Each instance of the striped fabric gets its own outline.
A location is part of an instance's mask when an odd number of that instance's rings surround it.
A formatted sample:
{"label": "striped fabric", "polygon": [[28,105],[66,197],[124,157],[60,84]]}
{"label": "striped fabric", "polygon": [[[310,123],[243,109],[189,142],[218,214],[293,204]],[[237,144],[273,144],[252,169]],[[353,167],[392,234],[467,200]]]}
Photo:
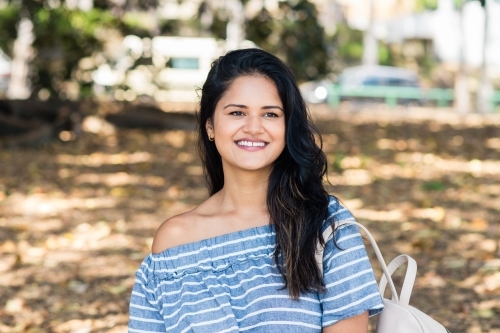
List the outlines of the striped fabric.
{"label": "striped fabric", "polygon": [[[139,268],[130,301],[129,332],[219,332],[283,332],[318,333],[325,327],[333,324],[340,320],[368,311],[370,315],[378,314],[383,308],[374,275],[360,234],[356,226],[342,226],[336,233],[337,244],[342,250],[334,246],[331,237],[325,248],[323,262],[326,293],[303,293],[299,300],[292,300],[283,288],[283,282],[274,262],[275,234],[273,225],[269,225],[245,230],[171,248],[161,253],[148,255]],[[331,217],[337,222],[354,219],[351,214],[332,196],[329,208]]]}

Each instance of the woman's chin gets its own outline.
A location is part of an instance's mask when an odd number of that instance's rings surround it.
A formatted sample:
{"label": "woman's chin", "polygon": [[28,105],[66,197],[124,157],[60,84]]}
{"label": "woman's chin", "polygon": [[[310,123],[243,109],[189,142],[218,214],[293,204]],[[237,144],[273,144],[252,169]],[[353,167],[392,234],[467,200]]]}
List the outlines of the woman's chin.
{"label": "woman's chin", "polygon": [[236,172],[240,171],[243,172],[269,172],[273,166],[271,165],[259,163],[239,163],[239,164],[231,166],[232,169]]}

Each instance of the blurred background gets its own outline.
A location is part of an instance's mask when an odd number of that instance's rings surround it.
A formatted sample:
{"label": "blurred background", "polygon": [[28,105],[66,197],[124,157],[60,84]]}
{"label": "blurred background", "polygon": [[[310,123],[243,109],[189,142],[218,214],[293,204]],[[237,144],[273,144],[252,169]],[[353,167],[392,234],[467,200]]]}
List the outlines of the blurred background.
{"label": "blurred background", "polygon": [[[370,99],[388,104],[402,104],[452,106],[462,113],[474,112],[487,113],[495,112],[500,101],[500,21],[500,3],[494,0],[473,1],[457,0],[313,0],[307,1],[247,0],[10,0],[0,0],[0,94],[9,99],[58,100],[77,100],[93,98],[121,101],[155,101],[163,104],[162,108],[172,110],[189,110],[196,99],[192,86],[201,86],[212,61],[230,49],[257,46],[278,55],[290,66],[300,83],[313,82],[303,88],[311,102],[330,102],[334,107],[344,100]],[[405,70],[377,67],[369,73],[363,68],[343,74],[345,69],[359,65],[370,66],[394,66]],[[396,87],[389,89],[377,89],[378,85]]]}
{"label": "blurred background", "polygon": [[[196,110],[200,90],[212,61],[231,49],[259,47],[277,55],[292,68],[312,115],[324,138],[323,147],[329,162],[328,191],[338,196],[373,233],[388,261],[402,252],[414,256],[419,266],[412,304],[442,322],[453,333],[500,333],[500,0],[41,0],[0,0],[0,333],[31,332],[126,332],[128,303],[136,269],[149,251],[155,230],[166,218],[194,207],[207,197],[202,170],[195,151]],[[401,273],[394,278],[401,283]]]}

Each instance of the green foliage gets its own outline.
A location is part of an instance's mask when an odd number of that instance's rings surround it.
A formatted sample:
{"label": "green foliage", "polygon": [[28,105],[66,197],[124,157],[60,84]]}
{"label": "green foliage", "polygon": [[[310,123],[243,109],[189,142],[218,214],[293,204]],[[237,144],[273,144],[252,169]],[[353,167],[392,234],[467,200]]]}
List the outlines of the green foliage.
{"label": "green foliage", "polygon": [[421,188],[425,191],[441,191],[445,189],[446,187],[446,185],[441,182],[436,180],[437,181],[432,181],[426,182],[421,185]]}
{"label": "green foliage", "polygon": [[342,161],[345,157],[345,154],[343,153],[335,153],[331,167],[335,172],[342,172],[343,170],[342,166],[341,165]]}
{"label": "green foliage", "polygon": [[63,7],[53,9],[48,9],[42,8],[36,12],[33,18],[33,22],[35,26],[35,33],[38,39],[45,37],[48,35],[52,36],[53,41],[55,32],[57,37],[65,39],[69,37],[72,38],[83,39],[92,38],[97,30],[104,27],[117,26],[118,22],[109,11],[94,9],[87,12],[69,10]]}
{"label": "green foliage", "polygon": [[[46,89],[54,96],[64,97],[60,93],[68,81],[76,82],[76,77],[82,77],[80,72],[77,76],[79,62],[84,58],[91,57],[103,49],[103,45],[111,33],[125,36],[131,34],[141,37],[151,37],[152,31],[158,32],[164,35],[179,34],[179,22],[174,20],[160,21],[158,27],[154,26],[155,22],[149,17],[153,12],[149,9],[158,7],[157,0],[128,0],[122,5],[118,5],[114,0],[93,0],[94,9],[85,12],[80,10],[71,10],[62,4],[54,5],[56,2],[49,3],[48,0],[8,0],[9,6],[0,9],[0,46],[8,55],[12,56],[12,48],[17,35],[17,25],[23,15],[30,18],[33,23],[35,39],[33,44],[36,54],[31,63],[32,72],[30,78],[32,82],[34,96],[40,89]],[[91,86],[87,78],[83,82],[79,82],[80,96],[88,96],[92,95]]]}
{"label": "green foliage", "polygon": [[87,12],[70,10],[63,7],[48,9],[42,7],[34,13],[33,18],[35,40],[33,45],[37,50],[38,55],[32,62],[37,71],[32,79],[35,91],[44,88],[54,93],[60,90],[62,82],[71,78],[72,70],[76,68],[79,60],[90,55],[94,52],[101,49],[101,43],[96,37],[99,33],[103,33],[105,29],[118,28],[120,23],[110,12],[100,9],[93,9]]}
{"label": "green foliage", "polygon": [[437,8],[438,4],[438,0],[416,0],[415,6],[416,4],[416,9],[421,11],[426,10],[434,10]]}
{"label": "green foliage", "polygon": [[285,52],[287,62],[295,71],[296,76],[298,80],[308,80],[315,79],[328,72],[327,67],[328,56],[326,50],[325,35],[323,27],[319,25],[317,20],[318,14],[314,5],[305,0],[291,6],[289,2],[281,2],[281,7],[285,14],[285,19],[283,23],[284,28],[284,33],[280,40],[282,48]]}
{"label": "green foliage", "polygon": [[334,71],[339,72],[344,68],[349,66],[358,65],[361,61],[363,50],[363,32],[359,30],[355,30],[351,28],[345,23],[337,25],[336,34],[331,39],[331,43],[333,47],[335,63]]}
{"label": "green foliage", "polygon": [[[211,32],[213,36],[214,37],[222,40],[226,39],[227,30],[226,32],[227,25],[227,21],[222,18],[220,14],[216,12],[215,14],[214,12],[213,20],[211,28]],[[248,24],[249,28],[253,25]]]}
{"label": "green foliage", "polygon": [[13,42],[16,37],[16,25],[18,21],[19,17],[19,8],[12,6],[8,6],[0,9],[0,48],[6,53],[10,56],[12,56],[12,52]]}
{"label": "green foliage", "polygon": [[248,21],[246,30],[247,38],[253,41],[260,47],[271,52],[273,52],[276,43],[279,38],[279,34],[278,30],[279,26],[270,13],[264,8],[260,12],[259,14],[252,19]]}
{"label": "green foliage", "polygon": [[456,8],[460,8],[469,0],[453,0],[453,2]]}
{"label": "green foliage", "polygon": [[[46,0],[29,0],[19,1],[9,0],[10,5],[0,9],[0,46],[7,54],[12,55],[12,46],[17,34],[16,26],[22,14],[30,17],[34,24],[36,56],[32,63],[33,73],[32,77],[35,93],[41,89],[47,89],[53,93],[59,92],[64,81],[73,80],[80,60],[100,51],[109,31],[115,31],[124,36],[131,34],[141,37],[152,37],[153,30],[162,35],[178,35],[182,31],[198,31],[202,36],[204,32],[199,16],[186,21],[174,20],[160,20],[157,28],[149,17],[150,12],[140,10],[157,6],[157,0],[129,0],[120,6],[111,0],[94,0],[94,9],[87,12],[76,10],[70,10],[61,5],[52,9]],[[318,13],[315,5],[308,0],[285,0],[279,2],[280,9],[279,16],[274,17],[265,9],[246,23],[246,38],[253,41],[260,47],[280,57],[290,66],[298,81],[305,81],[319,79],[338,69],[359,63],[362,55],[363,32],[351,29],[346,25],[339,25],[336,34],[332,37],[327,37],[322,26],[317,21]],[[227,13],[220,11],[213,13],[211,35],[220,39],[226,39]],[[390,50],[382,44],[379,51],[382,64],[391,64],[393,60]],[[81,86],[81,93],[90,94],[89,86]],[[419,0],[424,4],[434,0]],[[332,66],[332,57],[336,60]],[[243,5],[248,1],[242,0]]]}
{"label": "green foliage", "polygon": [[379,41],[378,45],[379,61],[380,65],[392,66],[394,64],[392,54],[390,50],[386,45]]}
{"label": "green foliage", "polygon": [[152,22],[149,17],[148,13],[142,12],[126,12],[121,18],[125,34],[127,35],[130,34],[135,35],[141,37],[149,37],[150,32],[152,28]]}
{"label": "green foliage", "polygon": [[[459,8],[463,6],[464,5],[468,2],[479,1],[480,5],[483,7],[485,7],[486,3],[486,0],[454,0],[455,7]],[[489,0],[495,2],[500,3],[500,0]]]}
{"label": "green foliage", "polygon": [[253,41],[262,48],[282,58],[290,67],[299,81],[305,81],[319,78],[327,74],[330,70],[327,66],[328,60],[326,38],[323,27],[319,25],[317,18],[318,14],[315,5],[306,0],[301,0],[297,1],[285,1],[279,2],[280,9],[282,16],[278,18],[274,18],[264,9],[253,19],[248,22],[247,27],[247,38]]}

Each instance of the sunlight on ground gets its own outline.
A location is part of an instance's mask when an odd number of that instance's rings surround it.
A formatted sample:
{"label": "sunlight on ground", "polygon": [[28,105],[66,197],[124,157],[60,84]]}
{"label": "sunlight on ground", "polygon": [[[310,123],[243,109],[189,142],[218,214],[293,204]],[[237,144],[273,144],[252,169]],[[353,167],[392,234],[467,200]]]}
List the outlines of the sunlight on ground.
{"label": "sunlight on ground", "polygon": [[60,154],[56,156],[57,163],[65,165],[83,165],[88,166],[97,167],[108,164],[114,165],[121,164],[132,164],[145,162],[152,161],[153,159],[152,155],[146,152],[137,152],[133,153],[108,154],[102,153],[93,153],[89,155],[78,155]]}
{"label": "sunlight on ground", "polygon": [[165,185],[165,181],[164,178],[155,176],[143,176],[131,175],[122,171],[117,173],[107,174],[90,173],[77,175],[74,180],[76,184],[101,184],[112,187],[118,186],[129,185],[142,184],[154,187],[161,187]]}
{"label": "sunlight on ground", "polygon": [[77,197],[64,198],[52,197],[46,194],[41,193],[26,195],[17,193],[10,196],[3,203],[7,206],[3,209],[10,214],[14,214],[40,216],[52,216],[67,210],[78,209],[94,209],[111,208],[116,206],[117,199],[112,197],[86,198],[75,198]]}
{"label": "sunlight on ground", "polygon": [[[0,304],[0,333],[48,332],[65,333],[106,332],[117,333],[126,332],[128,300],[137,267],[149,252],[155,230],[166,218],[193,208],[207,196],[202,169],[197,159],[193,133],[188,131],[117,130],[95,119],[86,124],[90,129],[83,137],[71,142],[55,143],[41,150],[20,149],[0,151],[0,298],[5,301]],[[351,115],[348,121],[340,117],[317,123],[324,134],[324,150],[329,159],[328,187],[374,235],[387,261],[401,253],[409,253],[417,260],[419,267],[412,304],[439,319],[454,333],[500,333],[500,193],[500,126],[483,123],[475,115],[467,125],[460,119],[447,122],[445,118],[428,122],[416,119],[422,115],[412,115],[405,121],[401,115],[388,113],[367,116]]]}

